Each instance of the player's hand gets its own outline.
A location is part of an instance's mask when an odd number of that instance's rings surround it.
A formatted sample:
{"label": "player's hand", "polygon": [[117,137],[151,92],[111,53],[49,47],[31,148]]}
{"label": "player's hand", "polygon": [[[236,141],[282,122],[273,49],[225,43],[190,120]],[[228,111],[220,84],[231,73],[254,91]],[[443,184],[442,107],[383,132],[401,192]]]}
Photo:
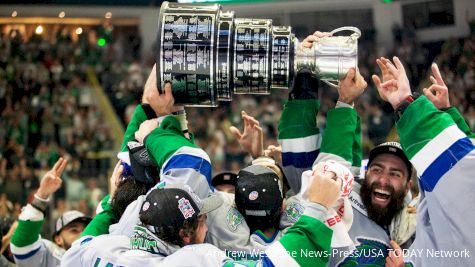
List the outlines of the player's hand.
{"label": "player's hand", "polygon": [[111,176],[110,181],[110,196],[113,197],[121,180],[122,173],[124,170],[121,160],[119,160],[116,165]]}
{"label": "player's hand", "polygon": [[157,119],[151,119],[145,121],[140,124],[139,130],[135,132],[135,139],[139,142],[143,144],[145,137],[147,136],[155,129],[159,126],[158,123]]}
{"label": "player's hand", "polygon": [[234,137],[235,137],[241,146],[243,150],[252,155],[252,157],[256,158],[263,155],[263,133],[259,123],[255,118],[249,115],[243,110],[241,113],[244,125],[244,129],[243,133],[237,128],[233,126],[229,128]]}
{"label": "player's hand", "polygon": [[67,160],[61,157],[60,157],[51,170],[46,173],[41,180],[39,188],[36,194],[43,199],[49,199],[50,195],[57,191],[62,185],[62,181],[61,176],[67,164]]}
{"label": "player's hand", "polygon": [[144,87],[144,91],[142,99],[142,103],[149,104],[155,112],[158,117],[170,114],[170,113],[178,108],[173,108],[174,100],[172,93],[172,88],[170,83],[166,83],[164,87],[163,93],[159,94],[159,89],[157,88],[156,67],[155,63],[151,72],[146,82]]}
{"label": "player's hand", "polygon": [[4,252],[8,247],[9,246],[14,233],[18,225],[18,221],[15,221],[11,226],[6,234],[2,237],[1,241],[0,245],[1,244],[0,254],[3,254]]}
{"label": "player's hand", "polygon": [[390,73],[394,76],[394,78],[381,84],[380,88],[377,89],[382,99],[388,101],[393,107],[395,109],[409,96],[411,95],[411,90],[409,82],[404,67],[401,62],[397,57],[393,57],[394,66],[391,62],[386,62],[385,65],[388,69]]}
{"label": "player's hand", "polygon": [[[379,76],[372,74],[372,79],[378,90],[378,91],[381,90],[381,84],[382,82],[386,82],[395,78],[390,72],[386,64],[391,64],[391,63],[388,58],[383,57],[378,58],[380,59],[376,59],[376,62],[380,69],[382,74],[382,81]],[[390,89],[397,90],[396,86],[395,88]],[[387,98],[382,100],[387,101]]]}
{"label": "player's hand", "polygon": [[445,83],[442,78],[438,67],[436,63],[433,63],[431,67],[432,73],[430,77],[432,84],[429,88],[423,88],[423,92],[426,97],[439,109],[443,109],[451,107],[449,96],[448,89]]}
{"label": "player's hand", "polygon": [[282,163],[282,148],[279,144],[279,146],[269,145],[264,151],[264,156],[270,157],[274,159],[276,162],[281,163]]}
{"label": "player's hand", "polygon": [[354,68],[350,68],[347,73],[344,79],[339,82],[339,86],[338,90],[339,96],[338,100],[345,103],[350,104],[354,103],[355,99],[361,95],[364,91],[367,86],[367,83],[361,75],[358,70]]}
{"label": "player's hand", "polygon": [[324,173],[320,171],[316,170],[312,175],[314,176],[313,180],[306,192],[306,194],[308,197],[309,201],[320,204],[328,209],[332,207],[336,202],[340,196],[341,186],[342,188],[342,183],[341,179],[336,179],[335,173],[329,171]]}
{"label": "player's hand", "polygon": [[317,31],[311,35],[307,36],[300,44],[300,48],[312,48],[314,42],[318,41],[318,39],[331,36],[331,33],[327,32],[323,32]]}
{"label": "player's hand", "polygon": [[392,250],[391,249],[387,258],[386,257],[386,262],[385,266],[388,267],[403,267],[405,266],[404,262],[403,253],[402,249],[400,247],[395,241],[391,240],[390,243]]}

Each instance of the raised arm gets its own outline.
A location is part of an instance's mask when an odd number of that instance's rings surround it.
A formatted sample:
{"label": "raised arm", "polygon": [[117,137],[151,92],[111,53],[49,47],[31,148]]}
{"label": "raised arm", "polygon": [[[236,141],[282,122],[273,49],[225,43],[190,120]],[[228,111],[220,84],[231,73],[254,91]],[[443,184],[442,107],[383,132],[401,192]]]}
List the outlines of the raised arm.
{"label": "raised arm", "polygon": [[449,114],[457,125],[459,129],[463,131],[465,134],[471,138],[475,138],[475,134],[470,130],[470,128],[456,107],[451,106],[450,101],[448,88],[443,80],[439,69],[437,64],[433,63],[431,67],[432,74],[430,77],[432,84],[430,87],[422,89],[424,94],[433,104],[436,108]]}
{"label": "raised arm", "polygon": [[239,143],[242,149],[248,153],[254,158],[264,155],[263,140],[263,134],[262,129],[259,122],[253,117],[249,115],[244,111],[241,112],[242,120],[244,125],[244,129],[242,133],[239,129],[234,126],[230,126],[230,130],[233,135]]}
{"label": "raised arm", "polygon": [[[400,118],[397,122],[397,128],[403,149],[418,173],[422,195],[421,203],[418,209],[418,217],[417,236],[412,246],[415,249],[435,249],[443,251],[468,250],[471,255],[475,250],[475,225],[466,223],[467,218],[473,217],[473,212],[465,206],[475,201],[475,181],[472,176],[475,171],[475,148],[465,133],[459,129],[450,115],[437,109],[424,95],[414,100],[410,99],[411,89],[402,64],[396,56],[393,64],[386,64],[396,78],[383,84],[379,92],[395,109]],[[450,262],[460,265],[471,265],[469,259],[461,258],[444,260],[422,255],[424,256],[413,259],[417,265],[446,265]],[[396,89],[389,89],[388,86],[396,86]]]}
{"label": "raised arm", "polygon": [[[160,170],[160,179],[162,182],[171,183],[181,182],[190,186],[200,197],[204,198],[210,193],[211,187],[211,165],[209,157],[206,152],[193,143],[193,141],[186,138],[181,128],[180,122],[173,116],[167,115],[158,119],[148,120],[142,123],[135,135],[136,140],[144,144],[150,156],[157,164]],[[172,94],[171,84],[168,83],[164,89],[164,93],[157,97],[161,107],[168,107],[163,111],[169,114],[172,112],[174,100]]]}
{"label": "raised arm", "polygon": [[[278,137],[282,152],[282,166],[291,188],[295,192],[299,192],[301,184],[300,180],[303,172],[311,169],[312,165],[320,152],[321,139],[321,135],[317,125],[317,114],[320,106],[320,102],[318,98],[318,80],[308,70],[301,70],[295,77],[292,90],[289,94],[289,99],[284,105],[278,127],[279,133]],[[302,49],[312,47],[314,42],[321,38],[329,35],[329,33],[315,32],[314,34],[307,37],[300,45]]]}
{"label": "raised arm", "polygon": [[339,99],[335,108],[328,111],[326,128],[323,137],[320,153],[314,165],[321,161],[334,160],[349,168],[352,166],[359,167],[361,163],[361,150],[360,127],[360,119],[354,107],[354,102],[364,91],[368,84],[356,69],[351,68],[348,72],[345,78],[340,82],[338,90],[339,95]]}
{"label": "raised arm", "polygon": [[15,260],[18,266],[47,266],[48,263],[53,264],[52,260],[60,254],[64,253],[64,251],[50,242],[42,240],[40,234],[44,221],[46,208],[48,207],[51,196],[61,187],[62,181],[61,176],[67,164],[67,160],[60,158],[55,164],[52,169],[45,174],[40,182],[40,186],[34,197],[33,201],[25,206],[19,217],[18,224],[11,241],[11,250],[14,255]]}

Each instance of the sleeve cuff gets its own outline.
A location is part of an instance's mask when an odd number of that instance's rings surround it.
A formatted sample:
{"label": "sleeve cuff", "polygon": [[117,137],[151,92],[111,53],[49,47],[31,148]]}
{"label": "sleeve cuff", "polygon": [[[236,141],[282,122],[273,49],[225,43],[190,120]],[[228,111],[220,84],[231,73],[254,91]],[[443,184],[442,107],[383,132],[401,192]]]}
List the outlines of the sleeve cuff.
{"label": "sleeve cuff", "polygon": [[328,210],[323,206],[321,204],[308,202],[306,203],[305,204],[305,210],[303,214],[304,215],[314,218],[322,222],[324,221],[328,214]]}
{"label": "sleeve cuff", "polygon": [[354,103],[352,104],[344,103],[346,102],[337,101],[336,106],[334,107],[339,108],[354,108]]}
{"label": "sleeve cuff", "polygon": [[44,214],[39,210],[33,207],[32,205],[28,204],[24,207],[24,208],[19,217],[20,220],[27,221],[39,221],[44,220]]}

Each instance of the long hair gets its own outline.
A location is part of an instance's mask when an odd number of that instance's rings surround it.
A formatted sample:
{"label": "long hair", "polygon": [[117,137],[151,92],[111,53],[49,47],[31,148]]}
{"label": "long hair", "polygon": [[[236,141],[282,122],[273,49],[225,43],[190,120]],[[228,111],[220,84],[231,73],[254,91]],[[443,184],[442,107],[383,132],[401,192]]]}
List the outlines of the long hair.
{"label": "long hair", "polygon": [[[170,244],[176,245],[180,247],[184,246],[183,238],[180,235],[180,230],[183,230],[184,234],[194,237],[199,222],[198,217],[195,218],[190,218],[184,221],[183,225],[167,225],[153,226],[155,233],[156,237]],[[148,219],[140,215],[140,220],[143,224],[148,225],[152,225],[152,222],[147,220]]]}
{"label": "long hair", "polygon": [[119,184],[113,196],[112,195],[111,207],[114,214],[117,218],[121,217],[128,205],[138,198],[140,196],[146,194],[149,189],[151,189],[152,185],[143,183],[137,181],[131,176],[124,178]]}

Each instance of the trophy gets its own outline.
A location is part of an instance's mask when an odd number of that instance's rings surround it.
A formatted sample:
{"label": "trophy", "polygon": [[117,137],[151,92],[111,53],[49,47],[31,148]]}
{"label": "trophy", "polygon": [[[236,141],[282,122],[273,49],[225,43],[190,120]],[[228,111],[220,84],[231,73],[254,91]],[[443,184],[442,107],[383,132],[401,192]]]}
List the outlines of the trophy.
{"label": "trophy", "polygon": [[270,94],[271,88],[290,89],[295,73],[302,69],[308,69],[320,79],[332,86],[337,86],[334,82],[345,76],[349,68],[357,66],[357,40],[361,34],[356,27],[342,27],[331,32],[332,34],[342,31],[352,31],[351,36],[332,36],[319,39],[311,48],[302,48],[288,26],[272,26],[272,20],[266,19],[235,18],[233,11],[223,12],[219,4],[186,4],[163,2],[159,15],[157,41],[159,47],[156,58],[158,88],[162,88],[166,82],[171,82],[175,103],[188,106],[216,107],[220,101],[232,101],[232,94]]}

